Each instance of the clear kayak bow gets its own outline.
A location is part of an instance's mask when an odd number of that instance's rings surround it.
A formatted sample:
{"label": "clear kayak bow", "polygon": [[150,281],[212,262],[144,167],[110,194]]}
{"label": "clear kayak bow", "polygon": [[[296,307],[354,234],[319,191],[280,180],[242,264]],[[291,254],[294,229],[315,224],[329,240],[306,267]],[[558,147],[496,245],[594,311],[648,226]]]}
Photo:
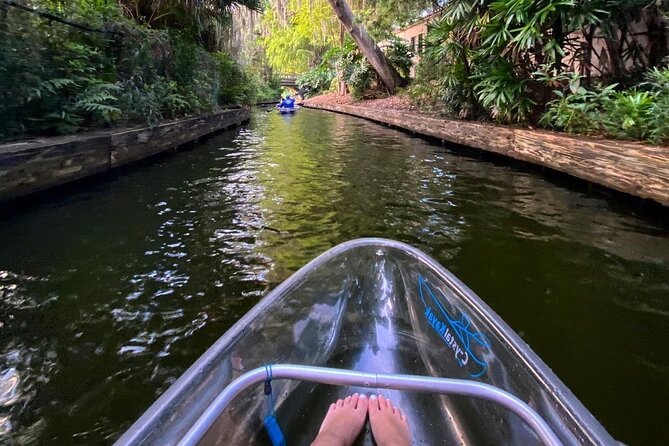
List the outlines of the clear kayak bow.
{"label": "clear kayak bow", "polygon": [[[518,335],[478,297],[447,270],[420,251],[402,243],[381,239],[359,239],[336,246],[308,264],[271,292],[225,334],[118,440],[117,445],[270,444],[263,427],[265,403],[261,382],[265,364],[275,364],[273,386],[276,417],[289,445],[308,445],[314,438],[330,402],[355,392],[385,394],[408,415],[414,444],[618,444]],[[359,439],[359,444],[373,444],[368,428]]]}

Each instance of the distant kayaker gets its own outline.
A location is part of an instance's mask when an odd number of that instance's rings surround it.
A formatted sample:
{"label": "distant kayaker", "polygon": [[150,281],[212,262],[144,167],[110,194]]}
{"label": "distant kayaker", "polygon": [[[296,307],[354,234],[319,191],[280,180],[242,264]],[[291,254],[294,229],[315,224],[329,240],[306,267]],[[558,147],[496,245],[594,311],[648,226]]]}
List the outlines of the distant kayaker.
{"label": "distant kayaker", "polygon": [[285,98],[283,98],[281,102],[276,106],[279,108],[291,108],[291,109],[295,107],[295,101],[291,96],[289,93]]}
{"label": "distant kayaker", "polygon": [[362,430],[368,415],[374,439],[377,445],[382,446],[396,445],[401,446],[411,446],[411,439],[407,419],[400,409],[394,406],[391,401],[381,396],[372,395],[369,399],[364,395],[355,394],[330,405],[318,434],[311,446],[349,446],[353,444]]}

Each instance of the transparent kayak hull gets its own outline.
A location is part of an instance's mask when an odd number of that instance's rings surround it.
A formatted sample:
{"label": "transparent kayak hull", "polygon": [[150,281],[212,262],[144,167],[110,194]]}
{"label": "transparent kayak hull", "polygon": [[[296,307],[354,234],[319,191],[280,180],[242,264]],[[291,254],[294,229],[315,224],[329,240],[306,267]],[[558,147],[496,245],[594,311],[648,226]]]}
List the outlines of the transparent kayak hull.
{"label": "transparent kayak hull", "polygon": [[[618,444],[518,335],[478,297],[447,270],[420,251],[402,243],[380,239],[359,239],[334,247],[308,264],[269,294],[227,332],[116,442],[120,445],[177,444],[217,396],[232,380],[255,368],[277,363],[332,367],[371,373],[419,375],[473,380],[495,386],[520,398],[541,416],[564,444]],[[335,386],[277,379],[273,384],[277,418],[289,445],[310,445],[331,402],[354,392],[384,394],[405,411],[410,423],[414,444],[516,444],[521,445],[540,444],[535,434],[518,416],[491,402],[468,397]],[[216,421],[200,444],[225,445],[270,444],[262,425],[266,407],[261,385],[244,392]],[[357,444],[374,444],[367,426]]]}

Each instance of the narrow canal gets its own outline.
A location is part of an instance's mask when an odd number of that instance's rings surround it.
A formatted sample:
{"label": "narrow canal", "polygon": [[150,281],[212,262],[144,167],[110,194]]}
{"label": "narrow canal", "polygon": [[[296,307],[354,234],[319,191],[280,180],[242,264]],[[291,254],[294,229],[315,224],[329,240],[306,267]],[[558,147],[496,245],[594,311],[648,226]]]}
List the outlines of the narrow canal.
{"label": "narrow canal", "polygon": [[669,283],[669,244],[666,220],[635,216],[634,210],[514,167],[471,158],[364,120],[304,109],[294,117],[256,111],[249,126],[212,137],[192,149],[135,166],[24,208],[4,211],[0,225],[0,443],[105,444],[116,438],[206,349],[268,291],[317,254],[341,242],[363,236],[380,236],[404,241],[426,251],[463,280],[496,310],[542,357],[616,438],[630,444],[665,444],[669,436]]}

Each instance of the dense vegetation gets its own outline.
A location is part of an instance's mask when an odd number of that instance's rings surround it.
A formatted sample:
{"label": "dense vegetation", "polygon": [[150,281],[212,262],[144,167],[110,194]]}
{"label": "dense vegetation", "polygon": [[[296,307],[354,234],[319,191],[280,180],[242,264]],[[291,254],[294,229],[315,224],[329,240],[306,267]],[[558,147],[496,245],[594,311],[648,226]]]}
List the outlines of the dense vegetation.
{"label": "dense vegetation", "polygon": [[418,68],[418,76],[412,88],[413,97],[425,107],[454,117],[489,120],[504,123],[529,123],[577,133],[600,134],[614,137],[644,139],[654,143],[669,143],[667,124],[669,88],[666,80],[669,76],[665,58],[669,52],[667,15],[669,2],[640,0],[503,0],[487,1],[453,0],[445,5],[440,19],[433,23],[427,39],[428,48]]}
{"label": "dense vegetation", "polygon": [[[344,46],[344,32],[331,7],[326,0],[272,0],[267,2],[260,26],[261,42],[266,51],[269,62],[274,69],[282,72],[300,74],[317,67],[324,59],[332,48]],[[393,36],[392,32],[395,27],[407,24],[419,19],[421,11],[435,3],[429,0],[350,0],[348,3],[361,23],[365,24],[372,37],[378,40],[388,39]]]}
{"label": "dense vegetation", "polygon": [[[431,2],[419,1],[352,1],[348,3],[373,37],[387,42],[393,31],[430,11],[436,12],[436,19],[432,21],[415,79],[409,89],[410,96],[422,109],[461,119],[487,120],[505,124],[528,124],[576,133],[645,140],[657,144],[669,144],[669,83],[669,0],[456,0]],[[312,94],[328,91],[342,91],[340,82],[345,83],[349,92],[357,98],[378,94],[376,74],[352,42],[346,41],[325,1],[276,0],[269,3],[273,12],[266,21],[265,46],[274,68],[302,73],[298,81],[303,91]],[[385,49],[395,67],[402,71],[412,55],[407,46],[392,41]],[[309,21],[309,12],[315,12],[316,19]]]}
{"label": "dense vegetation", "polygon": [[[26,10],[0,2],[0,139],[34,135],[71,133],[84,129],[139,123],[154,124],[163,120],[186,115],[211,111],[221,106],[254,103],[259,96],[277,97],[279,86],[260,75],[261,71],[252,67],[242,68],[221,48],[231,2],[199,2],[124,0],[117,3],[103,0],[34,0],[16,2]],[[246,6],[258,8],[257,1],[245,1]]]}
{"label": "dense vegetation", "polygon": [[[333,48],[326,52],[320,64],[315,68],[304,73],[298,77],[298,86],[304,93],[312,95],[329,91],[337,91],[337,81],[343,81],[354,98],[361,99],[367,94],[373,95],[382,93],[378,87],[380,83],[376,74],[370,65],[350,39],[346,39],[344,44]],[[407,77],[412,63],[413,53],[405,42],[397,38],[391,38],[384,49],[386,55],[394,66],[403,76]]]}
{"label": "dense vegetation", "polygon": [[[0,139],[33,135],[67,133],[96,127],[158,121],[277,97],[280,88],[271,73],[299,74],[298,84],[302,92],[349,91],[356,99],[384,94],[377,74],[343,30],[327,0],[242,0],[235,2],[227,0],[23,0],[16,2],[0,1]],[[384,41],[384,51],[395,68],[406,78],[414,55],[406,43],[394,37],[394,31],[435,10],[437,18],[431,24],[414,80],[407,93],[424,110],[462,119],[488,120],[505,124],[529,124],[576,133],[638,139],[661,144],[669,143],[669,21],[669,0],[449,0],[349,0],[357,19],[376,41]],[[241,5],[255,11],[265,9],[258,24],[251,21],[247,31],[257,41],[244,43],[252,61],[242,67],[224,50],[231,35],[231,8]],[[15,2],[68,20],[69,24],[7,5]]]}
{"label": "dense vegetation", "polygon": [[[356,97],[379,93],[380,79],[369,63],[345,32],[327,0],[315,0],[308,2],[297,0],[273,0],[268,2],[260,27],[261,41],[271,66],[278,72],[301,74],[297,82],[301,91],[311,95],[327,91],[337,91],[340,82]],[[418,19],[422,10],[435,3],[431,1],[370,0],[362,1],[348,1],[358,20],[375,40],[386,42],[385,52],[395,68],[406,76],[411,65],[412,54],[407,44],[395,38],[393,31],[397,26],[407,24]]]}

